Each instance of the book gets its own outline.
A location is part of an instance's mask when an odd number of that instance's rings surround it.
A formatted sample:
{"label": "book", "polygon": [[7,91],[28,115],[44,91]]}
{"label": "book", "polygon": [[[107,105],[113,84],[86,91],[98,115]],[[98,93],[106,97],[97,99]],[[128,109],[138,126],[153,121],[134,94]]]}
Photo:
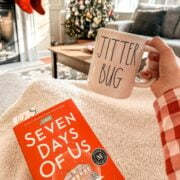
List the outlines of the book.
{"label": "book", "polygon": [[121,180],[125,179],[110,157],[108,153],[98,139],[73,101],[69,99],[46,110],[18,124],[13,128],[17,139],[22,151],[30,171],[34,180],[42,180],[46,179],[51,180]]}
{"label": "book", "polygon": [[27,110],[20,114],[16,116],[12,119],[14,124],[15,125],[16,125],[22,122],[22,121],[26,121],[24,120],[28,119],[36,114],[37,114],[37,112],[35,108],[31,108]]}

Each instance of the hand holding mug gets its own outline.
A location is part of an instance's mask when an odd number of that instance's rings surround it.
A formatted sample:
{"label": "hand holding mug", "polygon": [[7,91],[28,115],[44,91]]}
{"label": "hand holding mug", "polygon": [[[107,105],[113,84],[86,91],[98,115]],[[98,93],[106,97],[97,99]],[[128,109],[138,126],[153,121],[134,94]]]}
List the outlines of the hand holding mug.
{"label": "hand holding mug", "polygon": [[145,44],[147,39],[141,36],[136,35],[107,29],[104,28],[99,29],[95,44],[92,61],[88,77],[88,84],[91,89],[99,93],[104,95],[109,96],[116,98],[125,98],[129,97],[131,93],[134,86],[143,87],[150,86],[154,80],[154,79],[149,80],[145,82],[139,82],[135,80],[137,75],[137,73],[140,67],[142,58],[144,51],[151,51],[156,52],[158,51],[154,48]]}
{"label": "hand holding mug", "polygon": [[141,73],[141,77],[147,79],[152,77],[156,77],[157,79],[151,86],[151,88],[153,92],[156,97],[160,97],[163,93],[167,92],[168,90],[180,87],[180,67],[179,62],[180,64],[180,59],[176,56],[174,52],[163,40],[158,37],[156,37],[146,43],[149,45],[154,47],[158,50],[158,54],[156,53],[149,53],[148,63],[144,70]]}

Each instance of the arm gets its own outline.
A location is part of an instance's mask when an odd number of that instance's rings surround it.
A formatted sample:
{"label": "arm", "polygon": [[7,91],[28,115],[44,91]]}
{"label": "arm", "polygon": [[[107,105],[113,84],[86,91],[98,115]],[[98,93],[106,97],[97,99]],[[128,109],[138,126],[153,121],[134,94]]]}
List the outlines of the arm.
{"label": "arm", "polygon": [[180,60],[173,51],[164,41],[157,37],[156,37],[146,43],[154,47],[158,50],[158,54],[156,53],[149,53],[148,59],[148,63],[146,69],[141,74],[146,80],[152,77],[156,77],[157,80],[151,85],[151,89],[157,99],[154,104],[154,106],[160,130],[160,135],[162,143],[165,159],[166,169],[169,180],[180,180]]}
{"label": "arm", "polygon": [[159,98],[154,102],[154,107],[160,130],[160,135],[162,143],[165,160],[166,170],[168,177],[169,180],[176,180],[180,179],[180,88],[176,88],[178,89],[171,90],[165,93]]}

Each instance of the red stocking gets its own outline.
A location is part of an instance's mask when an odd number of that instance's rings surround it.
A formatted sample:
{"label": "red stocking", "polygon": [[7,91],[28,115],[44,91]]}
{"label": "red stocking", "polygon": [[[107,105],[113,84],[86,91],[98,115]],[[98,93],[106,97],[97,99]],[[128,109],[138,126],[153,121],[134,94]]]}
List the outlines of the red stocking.
{"label": "red stocking", "polygon": [[18,4],[19,7],[24,11],[28,13],[32,13],[33,11],[32,7],[30,3],[30,0],[15,0],[15,3]]}
{"label": "red stocking", "polygon": [[42,2],[41,1],[43,0],[30,0],[31,5],[35,11],[36,11],[40,14],[42,15],[45,14],[45,11],[42,6]]}

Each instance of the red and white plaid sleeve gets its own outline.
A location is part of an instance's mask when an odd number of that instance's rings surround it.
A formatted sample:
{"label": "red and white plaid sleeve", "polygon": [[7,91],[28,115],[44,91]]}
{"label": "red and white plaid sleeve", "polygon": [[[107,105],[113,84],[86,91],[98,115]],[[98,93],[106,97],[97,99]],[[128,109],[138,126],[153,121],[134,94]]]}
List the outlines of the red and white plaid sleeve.
{"label": "red and white plaid sleeve", "polygon": [[158,122],[160,129],[160,134],[165,158],[166,170],[168,177],[169,180],[180,180],[180,88],[176,88],[178,89],[174,89],[167,92],[159,98],[154,102],[154,107],[158,121]]}

